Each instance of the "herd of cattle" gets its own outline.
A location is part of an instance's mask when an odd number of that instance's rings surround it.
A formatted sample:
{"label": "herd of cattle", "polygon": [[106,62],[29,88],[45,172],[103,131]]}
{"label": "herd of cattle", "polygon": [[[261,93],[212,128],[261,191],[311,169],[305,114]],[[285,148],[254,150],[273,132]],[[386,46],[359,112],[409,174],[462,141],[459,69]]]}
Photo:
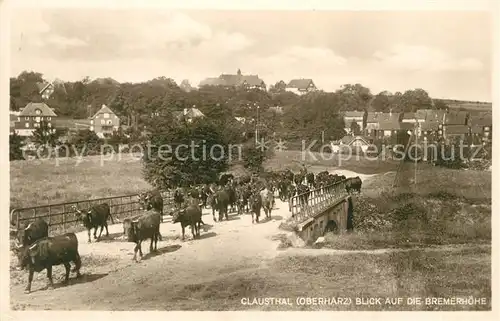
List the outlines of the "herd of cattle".
{"label": "herd of cattle", "polygon": [[[361,191],[361,179],[357,177],[348,178],[323,171],[316,175],[304,169],[298,173],[287,170],[259,176],[245,176],[235,177],[231,174],[222,174],[217,183],[178,188],[173,193],[173,209],[168,211],[173,223],[180,223],[184,241],[186,227],[190,226],[194,240],[199,237],[202,223],[202,208],[211,208],[214,222],[228,220],[228,212],[240,214],[251,212],[253,223],[258,223],[262,209],[266,217],[270,219],[276,193],[281,201],[288,201],[290,206],[295,195],[299,205],[307,204],[312,189],[323,191],[333,187],[335,183],[343,181],[347,192]],[[17,255],[19,268],[29,270],[29,278],[25,292],[30,293],[34,272],[47,270],[48,288],[52,288],[52,267],[63,264],[66,270],[64,283],[69,282],[70,262],[75,264],[74,272],[80,277],[81,260],[78,250],[78,241],[76,235],[72,233],[49,237],[48,232],[49,226],[43,219],[39,219],[18,230],[17,243],[13,250]],[[160,225],[163,221],[164,209],[164,200],[159,190],[154,190],[137,195],[142,212],[139,216],[123,219],[123,231],[127,241],[135,243],[133,260],[137,260],[137,251],[142,259],[141,243],[150,238],[150,252],[157,251],[157,242],[162,240]],[[114,224],[109,204],[101,203],[83,211],[73,206],[77,219],[88,231],[88,242],[91,242],[91,230],[94,229],[94,239],[99,240],[105,228],[108,236],[108,218]],[[97,237],[98,227],[101,231]]]}

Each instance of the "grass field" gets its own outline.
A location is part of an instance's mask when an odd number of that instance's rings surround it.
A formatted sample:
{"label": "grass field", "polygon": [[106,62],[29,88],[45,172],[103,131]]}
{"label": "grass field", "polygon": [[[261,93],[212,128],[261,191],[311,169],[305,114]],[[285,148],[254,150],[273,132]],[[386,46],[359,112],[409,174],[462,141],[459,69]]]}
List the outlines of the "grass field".
{"label": "grass field", "polygon": [[[298,255],[279,257],[264,268],[247,269],[229,274],[201,283],[175,286],[166,295],[165,300],[169,302],[169,308],[176,310],[337,310],[439,310],[443,311],[472,310],[491,310],[490,259],[490,249],[486,248],[460,249],[452,251],[436,251],[416,250],[379,254],[365,254],[325,255],[308,256]],[[406,305],[406,297],[417,297],[466,298],[470,296],[477,298],[487,298],[487,305]],[[297,305],[297,297],[324,298],[351,298],[351,305]],[[264,298],[262,297],[289,298],[293,305],[246,306],[241,304],[241,298]],[[405,305],[355,305],[355,298],[386,298],[405,297]],[[191,298],[187,303],[185,297]]]}

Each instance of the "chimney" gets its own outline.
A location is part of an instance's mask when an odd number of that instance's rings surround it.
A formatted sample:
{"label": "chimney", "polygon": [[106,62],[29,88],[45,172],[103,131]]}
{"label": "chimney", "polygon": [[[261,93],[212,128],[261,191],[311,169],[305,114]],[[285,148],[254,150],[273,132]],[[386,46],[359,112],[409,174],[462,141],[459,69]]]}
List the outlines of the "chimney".
{"label": "chimney", "polygon": [[186,109],[185,107],[183,110],[183,115],[186,116],[188,111],[187,107]]}

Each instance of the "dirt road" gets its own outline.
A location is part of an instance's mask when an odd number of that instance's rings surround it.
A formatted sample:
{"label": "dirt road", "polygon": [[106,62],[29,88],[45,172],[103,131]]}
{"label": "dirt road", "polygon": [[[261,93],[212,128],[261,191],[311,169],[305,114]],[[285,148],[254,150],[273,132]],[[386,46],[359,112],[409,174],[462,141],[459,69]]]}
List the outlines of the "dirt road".
{"label": "dirt road", "polygon": [[[189,229],[186,230],[186,241],[180,241],[180,225],[168,222],[161,225],[161,233],[164,239],[158,243],[159,255],[149,256],[149,241],[143,244],[144,259],[139,263],[132,262],[132,257],[134,244],[126,242],[122,239],[122,225],[118,224],[110,226],[110,238],[97,243],[87,243],[87,233],[83,232],[77,234],[83,265],[82,271],[84,275],[80,281],[72,280],[70,285],[65,287],[56,285],[54,290],[45,290],[46,276],[44,272],[37,274],[33,283],[31,294],[24,294],[23,290],[27,280],[27,273],[15,270],[11,270],[11,300],[13,308],[44,309],[127,309],[136,304],[144,305],[148,297],[155,298],[174,284],[188,285],[200,281],[205,281],[236,270],[256,268],[277,255],[278,241],[274,241],[270,238],[279,232],[278,227],[281,221],[289,216],[288,205],[277,200],[271,219],[257,224],[252,224],[250,215],[230,215],[230,220],[216,223],[212,219],[211,210],[204,210],[203,220],[207,225],[205,231],[201,230],[201,239],[193,240]],[[54,283],[60,283],[64,274],[64,267],[54,267]]]}

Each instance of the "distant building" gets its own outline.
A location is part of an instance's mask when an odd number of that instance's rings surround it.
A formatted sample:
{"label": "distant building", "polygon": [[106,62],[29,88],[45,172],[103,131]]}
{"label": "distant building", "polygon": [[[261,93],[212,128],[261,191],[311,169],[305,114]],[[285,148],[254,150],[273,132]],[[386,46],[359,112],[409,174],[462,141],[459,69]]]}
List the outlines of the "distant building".
{"label": "distant building", "polygon": [[251,89],[255,89],[266,90],[266,85],[263,80],[258,77],[258,75],[243,75],[239,69],[236,74],[222,74],[216,78],[208,78],[200,82],[199,86],[214,86],[233,87],[237,87]]}
{"label": "distant building", "polygon": [[362,111],[348,111],[344,113],[344,129],[349,135],[351,132],[351,127],[353,122],[356,122],[359,127],[360,130],[364,129],[363,128],[363,122],[364,112]]}
{"label": "distant building", "polygon": [[270,109],[269,110],[277,114],[281,114],[285,111],[283,111],[283,107],[281,106],[272,106],[268,108]]}
{"label": "distant building", "polygon": [[17,119],[14,123],[14,129],[17,134],[21,136],[31,136],[36,129],[39,128],[42,121],[47,122],[48,127],[53,127],[54,121],[57,117],[53,109],[50,108],[47,104],[43,103],[33,103],[31,102],[18,113]]}
{"label": "distant building", "polygon": [[177,111],[173,113],[175,118],[180,121],[184,120],[189,123],[190,123],[196,118],[202,118],[206,116],[198,109],[194,107],[190,108],[185,108],[181,111]]}
{"label": "distant building", "polygon": [[302,95],[310,92],[317,91],[317,89],[312,79],[292,79],[287,85],[285,89],[286,91],[291,92],[292,92],[298,95]]}
{"label": "distant building", "polygon": [[186,79],[182,81],[179,87],[183,90],[183,91],[188,92],[192,91],[193,89],[188,80]]}
{"label": "distant building", "polygon": [[90,130],[95,132],[100,138],[110,135],[115,131],[117,131],[120,125],[120,119],[110,108],[103,104],[100,110],[91,117],[90,122]]}
{"label": "distant building", "polygon": [[40,82],[36,84],[39,91],[40,96],[41,94],[42,99],[46,100],[50,98],[50,97],[53,93],[55,89],[55,87],[53,83],[51,82]]}

